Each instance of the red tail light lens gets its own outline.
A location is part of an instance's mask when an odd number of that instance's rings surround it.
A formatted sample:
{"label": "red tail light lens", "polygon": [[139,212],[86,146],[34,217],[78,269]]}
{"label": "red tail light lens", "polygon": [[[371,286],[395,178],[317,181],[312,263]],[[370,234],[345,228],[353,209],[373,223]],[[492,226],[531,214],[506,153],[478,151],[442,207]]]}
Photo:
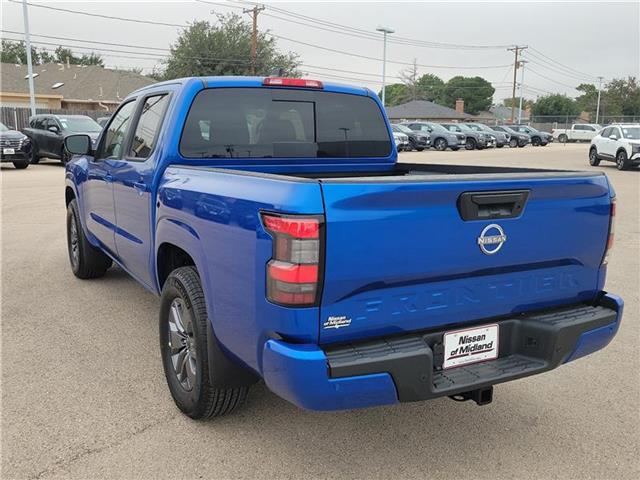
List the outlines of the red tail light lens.
{"label": "red tail light lens", "polygon": [[264,79],[263,84],[265,86],[274,86],[291,87],[308,88],[323,89],[323,84],[321,81],[308,79],[295,78],[273,77],[268,77]]}
{"label": "red tail light lens", "polygon": [[267,298],[274,303],[286,306],[310,306],[317,305],[319,296],[321,275],[320,267],[322,243],[321,238],[321,228],[323,224],[323,216],[282,215],[270,213],[262,213],[262,220],[266,230],[273,238],[274,248],[272,258],[267,265]]}
{"label": "red tail light lens", "polygon": [[608,259],[611,250],[614,244],[615,228],[616,206],[616,199],[615,197],[611,199],[610,217],[609,230],[606,248],[605,254],[601,265],[605,265],[608,263]]}

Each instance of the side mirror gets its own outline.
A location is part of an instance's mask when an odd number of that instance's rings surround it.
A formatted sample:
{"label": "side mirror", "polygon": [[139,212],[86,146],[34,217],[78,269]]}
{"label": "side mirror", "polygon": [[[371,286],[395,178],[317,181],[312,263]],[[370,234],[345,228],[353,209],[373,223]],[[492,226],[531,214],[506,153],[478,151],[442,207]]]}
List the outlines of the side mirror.
{"label": "side mirror", "polygon": [[609,139],[613,140],[617,140],[617,136],[615,135],[611,135],[610,134]]}
{"label": "side mirror", "polygon": [[65,147],[70,154],[77,155],[86,155],[91,153],[91,147],[92,143],[91,139],[88,135],[82,134],[75,135],[71,135],[66,137],[64,141]]}
{"label": "side mirror", "polygon": [[54,133],[59,133],[59,128],[57,127],[58,126],[52,125],[48,127],[47,130]]}

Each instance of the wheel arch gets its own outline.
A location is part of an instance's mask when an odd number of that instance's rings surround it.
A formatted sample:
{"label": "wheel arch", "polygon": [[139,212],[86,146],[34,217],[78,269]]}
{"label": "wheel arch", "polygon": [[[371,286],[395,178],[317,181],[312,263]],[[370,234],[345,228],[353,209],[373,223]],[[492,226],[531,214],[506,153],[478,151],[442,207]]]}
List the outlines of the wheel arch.
{"label": "wheel arch", "polygon": [[629,156],[627,152],[625,147],[624,146],[620,146],[616,151],[616,158],[622,152],[624,152],[627,157]]}

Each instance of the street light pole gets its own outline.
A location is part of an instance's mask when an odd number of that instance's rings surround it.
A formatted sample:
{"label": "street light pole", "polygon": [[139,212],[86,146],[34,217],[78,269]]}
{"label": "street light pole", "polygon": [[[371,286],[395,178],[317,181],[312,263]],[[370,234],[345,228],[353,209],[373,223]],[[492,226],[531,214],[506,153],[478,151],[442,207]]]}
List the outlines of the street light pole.
{"label": "street light pole", "polygon": [[524,77],[524,68],[527,61],[523,60],[522,59],[519,63],[521,70],[520,93],[519,103],[518,120],[518,124],[521,124],[522,111],[523,103],[523,99]]}
{"label": "street light pole", "polygon": [[388,27],[378,26],[376,30],[382,32],[384,36],[383,45],[383,57],[382,80],[382,100],[383,108],[386,104],[385,103],[386,94],[385,96],[386,76],[386,54],[387,38],[387,34],[394,33],[394,30]]}
{"label": "street light pole", "polygon": [[36,114],[35,99],[34,85],[33,68],[31,52],[31,47],[28,16],[27,1],[23,0],[23,12],[24,28],[26,48],[27,58],[27,64],[28,78],[30,101],[30,108],[32,117]]}
{"label": "street light pole", "polygon": [[601,90],[603,77],[599,75],[598,80],[599,80],[598,91],[597,103],[596,114],[595,123],[598,124],[599,116],[600,105],[601,95]]}

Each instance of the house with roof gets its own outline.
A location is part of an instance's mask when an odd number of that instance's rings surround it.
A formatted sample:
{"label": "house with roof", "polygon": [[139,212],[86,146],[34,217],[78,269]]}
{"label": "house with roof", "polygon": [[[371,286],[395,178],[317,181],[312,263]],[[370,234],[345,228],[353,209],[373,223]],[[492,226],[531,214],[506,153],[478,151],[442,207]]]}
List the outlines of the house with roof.
{"label": "house with roof", "polygon": [[[113,111],[129,93],[142,87],[155,83],[155,80],[130,71],[111,69],[95,66],[50,63],[33,66],[36,108],[79,110],[92,110]],[[29,90],[27,65],[3,63],[0,66],[0,105],[7,107],[29,107]]]}
{"label": "house with roof", "polygon": [[464,112],[464,102],[460,99],[456,101],[456,108],[454,109],[429,101],[421,100],[415,100],[395,106],[386,108],[387,115],[392,122],[396,122],[406,120],[420,120],[441,122],[458,121],[467,121],[472,117]]}

